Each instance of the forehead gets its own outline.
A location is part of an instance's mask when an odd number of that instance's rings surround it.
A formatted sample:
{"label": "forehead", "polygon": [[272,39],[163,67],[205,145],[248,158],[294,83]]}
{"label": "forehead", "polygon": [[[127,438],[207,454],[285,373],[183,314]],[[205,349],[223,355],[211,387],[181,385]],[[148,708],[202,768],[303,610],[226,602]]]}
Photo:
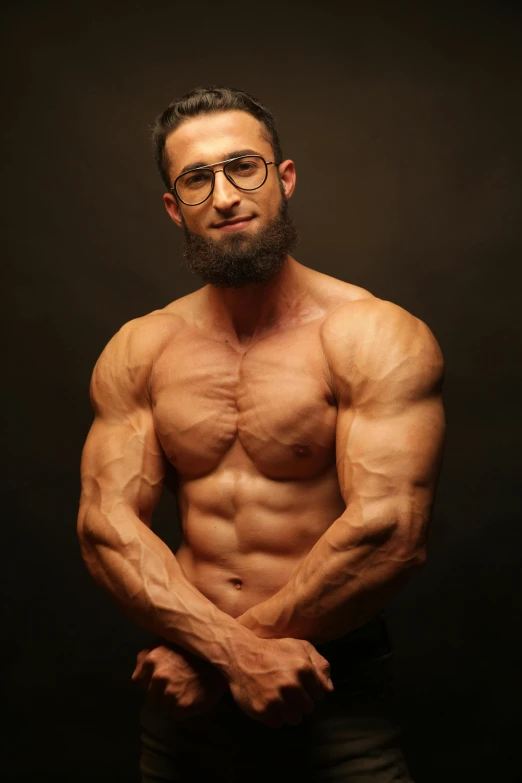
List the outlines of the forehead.
{"label": "forehead", "polygon": [[165,147],[170,164],[170,172],[175,174],[187,166],[207,164],[224,159],[236,150],[251,149],[265,156],[271,154],[272,150],[270,143],[263,137],[264,126],[253,116],[242,110],[233,110],[214,114],[205,114],[183,121],[181,125],[167,137]]}

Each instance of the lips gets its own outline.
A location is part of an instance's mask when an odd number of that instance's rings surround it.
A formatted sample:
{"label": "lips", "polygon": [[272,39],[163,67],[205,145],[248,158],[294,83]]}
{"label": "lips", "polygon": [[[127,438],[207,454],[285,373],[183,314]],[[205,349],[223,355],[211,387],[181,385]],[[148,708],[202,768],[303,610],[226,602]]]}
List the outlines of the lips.
{"label": "lips", "polygon": [[220,222],[221,223],[214,224],[213,228],[224,228],[233,227],[238,224],[246,224],[252,220],[252,216],[243,216],[235,218],[229,220]]}

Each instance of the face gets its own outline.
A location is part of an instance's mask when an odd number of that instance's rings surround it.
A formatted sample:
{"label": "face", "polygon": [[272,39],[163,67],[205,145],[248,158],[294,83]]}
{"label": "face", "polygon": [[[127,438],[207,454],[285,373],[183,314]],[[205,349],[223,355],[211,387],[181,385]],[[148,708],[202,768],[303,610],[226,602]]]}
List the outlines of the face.
{"label": "face", "polygon": [[287,202],[295,187],[295,167],[290,159],[278,165],[269,165],[267,179],[259,189],[252,191],[242,191],[229,182],[220,169],[224,167],[214,163],[242,154],[259,154],[268,162],[275,159],[270,142],[262,136],[263,126],[255,118],[243,111],[228,111],[217,114],[203,115],[186,121],[167,138],[166,149],[170,164],[170,179],[171,183],[188,167],[210,165],[216,173],[213,193],[204,203],[194,206],[185,206],[169,193],[164,194],[164,202],[168,213],[174,222],[184,229],[186,239],[185,258],[191,269],[205,281],[223,287],[237,287],[270,279],[280,269],[297,240],[295,229],[288,213]]}

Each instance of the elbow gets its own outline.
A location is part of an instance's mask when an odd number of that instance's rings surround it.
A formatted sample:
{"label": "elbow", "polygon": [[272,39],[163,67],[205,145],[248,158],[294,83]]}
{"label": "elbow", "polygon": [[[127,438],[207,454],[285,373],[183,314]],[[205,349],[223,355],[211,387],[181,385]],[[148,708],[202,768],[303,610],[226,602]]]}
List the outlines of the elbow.
{"label": "elbow", "polygon": [[421,569],[425,564],[427,560],[427,552],[426,541],[419,536],[404,535],[403,529],[398,525],[390,536],[385,546],[388,561],[395,564],[397,571],[407,576],[412,575]]}
{"label": "elbow", "polygon": [[406,551],[403,550],[396,554],[394,559],[398,562],[400,571],[409,576],[412,576],[425,566],[427,559],[427,552],[425,546],[419,546],[413,550],[409,549]]}
{"label": "elbow", "polygon": [[86,515],[87,517],[86,509],[81,506],[78,514],[76,528],[77,536],[81,544],[84,539],[86,534]]}
{"label": "elbow", "polygon": [[77,524],[77,533],[79,544],[81,558],[87,571],[94,581],[102,588],[107,589],[106,567],[103,562],[102,549],[106,543],[102,534],[102,527],[96,511],[91,507],[87,508],[81,507],[78,517]]}
{"label": "elbow", "polygon": [[422,569],[427,561],[427,552],[426,547],[422,547],[418,549],[411,555],[409,569],[414,573]]}
{"label": "elbow", "polygon": [[89,570],[96,557],[96,551],[97,547],[100,543],[100,527],[97,523],[96,514],[92,506],[81,505],[78,516],[76,529],[82,558],[85,564]]}
{"label": "elbow", "polygon": [[398,517],[389,540],[390,547],[396,559],[403,564],[403,571],[414,573],[421,569],[427,562],[427,519],[425,515],[417,515],[409,514]]}
{"label": "elbow", "polygon": [[82,545],[93,539],[93,519],[92,506],[91,504],[81,503],[78,514],[76,527],[77,535],[81,545]]}

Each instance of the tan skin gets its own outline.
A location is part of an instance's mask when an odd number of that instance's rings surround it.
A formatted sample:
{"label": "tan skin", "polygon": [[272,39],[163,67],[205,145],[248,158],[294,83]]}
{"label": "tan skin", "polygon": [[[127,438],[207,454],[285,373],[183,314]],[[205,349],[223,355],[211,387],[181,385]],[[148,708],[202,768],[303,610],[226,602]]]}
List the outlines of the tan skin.
{"label": "tan skin", "polygon": [[[227,689],[245,714],[272,727],[298,723],[331,688],[328,663],[313,645],[342,636],[372,618],[425,562],[427,532],[443,450],[444,418],[441,397],[443,366],[439,347],[429,329],[406,311],[357,287],[305,267],[289,256],[279,273],[267,283],[225,290],[209,285],[121,328],[108,344],[94,368],[91,389],[95,418],[82,455],[82,489],[78,525],[83,557],[92,576],[137,624],[158,634],[165,642],[140,652],[133,678],[181,720],[209,709]],[[246,113],[234,111],[194,118],[181,125],[167,140],[172,182],[185,165],[220,161],[248,148],[273,161],[273,153],[258,121]],[[189,230],[221,240],[224,220],[239,217],[252,218],[235,229],[252,233],[276,215],[282,197],[275,166],[270,166],[267,182],[257,191],[242,193],[218,173],[213,195],[202,205],[184,208],[169,194],[163,195],[167,212],[178,226],[182,215]],[[184,538],[175,554],[149,529],[168,466],[173,473]],[[277,166],[287,199],[295,188],[295,166],[290,159]]]}

